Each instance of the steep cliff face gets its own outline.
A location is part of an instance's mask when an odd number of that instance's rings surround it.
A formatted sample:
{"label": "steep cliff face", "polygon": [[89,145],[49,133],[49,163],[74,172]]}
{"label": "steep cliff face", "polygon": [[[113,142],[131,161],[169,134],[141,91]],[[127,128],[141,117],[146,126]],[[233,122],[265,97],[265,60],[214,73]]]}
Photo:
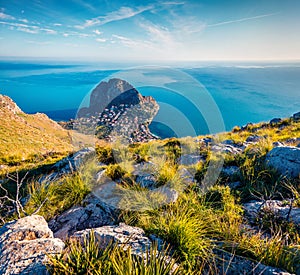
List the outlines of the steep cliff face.
{"label": "steep cliff face", "polygon": [[74,128],[85,133],[91,134],[93,133],[100,138],[111,140],[119,138],[125,139],[130,142],[142,141],[146,141],[157,138],[150,132],[148,127],[159,109],[157,102],[151,97],[143,97],[132,85],[125,81],[120,79],[111,79],[107,82],[101,82],[91,93],[89,106],[80,109],[74,122]]}
{"label": "steep cliff face", "polygon": [[145,102],[154,101],[154,99],[150,97],[144,97],[130,84],[124,80],[113,78],[107,82],[103,81],[94,88],[91,94],[90,99],[89,106],[87,107],[81,108],[77,114],[77,118],[94,116],[102,113],[106,108],[108,109],[114,106],[120,106],[121,104],[134,105],[140,104]]}

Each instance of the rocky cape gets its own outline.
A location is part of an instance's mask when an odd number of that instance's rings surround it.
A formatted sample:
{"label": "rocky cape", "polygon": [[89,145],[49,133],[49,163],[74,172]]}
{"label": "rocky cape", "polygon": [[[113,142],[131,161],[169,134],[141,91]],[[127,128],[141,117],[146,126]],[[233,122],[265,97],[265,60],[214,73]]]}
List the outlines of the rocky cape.
{"label": "rocky cape", "polygon": [[73,129],[86,134],[95,134],[96,136],[110,141],[118,139],[126,140],[128,142],[144,142],[158,138],[150,132],[148,127],[159,109],[157,102],[150,96],[146,97],[142,96],[133,86],[124,80],[113,78],[107,82],[103,81],[92,90],[90,97],[89,106],[80,108],[75,119],[65,123],[60,124],[67,129]]}

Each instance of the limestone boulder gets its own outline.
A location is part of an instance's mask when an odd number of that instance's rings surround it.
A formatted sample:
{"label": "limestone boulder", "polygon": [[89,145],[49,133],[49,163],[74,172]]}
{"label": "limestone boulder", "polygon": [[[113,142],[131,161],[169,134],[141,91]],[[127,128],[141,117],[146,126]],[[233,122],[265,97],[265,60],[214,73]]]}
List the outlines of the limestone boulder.
{"label": "limestone boulder", "polygon": [[48,259],[48,255],[53,255],[61,252],[64,248],[64,244],[62,240],[53,237],[53,233],[49,228],[47,223],[43,217],[36,215],[32,215],[6,224],[0,228],[0,274],[8,275],[11,274],[48,274],[46,266],[46,263]]}
{"label": "limestone boulder", "polygon": [[300,148],[291,146],[281,146],[273,148],[267,155],[266,158],[266,164],[274,168],[284,176],[288,176],[294,178],[298,178],[300,173]]}

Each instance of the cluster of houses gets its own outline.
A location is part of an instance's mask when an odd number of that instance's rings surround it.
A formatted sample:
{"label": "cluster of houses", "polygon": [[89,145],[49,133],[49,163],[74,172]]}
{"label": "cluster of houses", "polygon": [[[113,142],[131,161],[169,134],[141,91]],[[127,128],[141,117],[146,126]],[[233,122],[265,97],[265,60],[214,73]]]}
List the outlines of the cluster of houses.
{"label": "cluster of houses", "polygon": [[[146,142],[150,140],[157,139],[148,129],[148,125],[156,112],[151,104],[149,102],[141,104],[123,104],[107,106],[101,113],[96,113],[92,115],[89,115],[65,122],[60,123],[63,127],[69,130],[73,129],[85,134],[93,135],[95,134],[99,137],[112,141],[117,137],[121,137],[126,138],[128,142]],[[98,131],[102,131],[99,135]]]}

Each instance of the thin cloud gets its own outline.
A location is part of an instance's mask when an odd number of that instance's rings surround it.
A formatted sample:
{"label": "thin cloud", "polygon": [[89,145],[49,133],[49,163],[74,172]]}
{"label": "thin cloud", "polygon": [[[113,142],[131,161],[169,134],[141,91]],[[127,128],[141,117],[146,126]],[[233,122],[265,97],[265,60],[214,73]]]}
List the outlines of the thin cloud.
{"label": "thin cloud", "polygon": [[148,41],[144,41],[131,39],[130,38],[115,34],[113,34],[112,37],[117,39],[117,41],[113,40],[110,42],[114,44],[114,43],[118,42],[125,46],[135,50],[139,50],[147,48],[153,48],[153,44],[152,43]]}
{"label": "thin cloud", "polygon": [[153,24],[154,23],[148,22],[143,22],[145,23],[140,23],[140,27],[144,29],[148,34],[151,41],[159,45],[158,46],[158,47],[163,48],[172,48],[176,47],[178,43],[177,42],[170,31],[166,28],[161,27]]}
{"label": "thin cloud", "polygon": [[64,32],[62,35],[65,37],[73,36],[84,37],[92,37],[96,36],[94,34],[90,34],[77,32],[72,31],[70,32]]}
{"label": "thin cloud", "polygon": [[59,27],[63,25],[60,23],[53,23],[53,26],[58,26]]}
{"label": "thin cloud", "polygon": [[280,13],[273,13],[269,14],[259,15],[257,16],[249,17],[233,20],[225,21],[213,24],[208,24],[207,27],[212,27],[225,25],[235,23],[247,21],[253,20],[261,18],[273,16],[278,14]]}
{"label": "thin cloud", "polygon": [[125,19],[131,18],[146,11],[150,10],[154,7],[151,5],[152,6],[140,7],[136,9],[135,10],[129,7],[121,7],[119,10],[108,13],[107,15],[101,16],[96,17],[89,20],[86,20],[84,24],[75,26],[76,28],[83,29],[89,27],[98,25],[98,26],[107,24],[108,23]]}
{"label": "thin cloud", "polygon": [[26,19],[18,19],[18,21],[25,23],[29,23],[30,22]]}
{"label": "thin cloud", "polygon": [[13,20],[16,18],[12,16],[4,13],[5,12],[0,12],[0,19],[5,20]]}
{"label": "thin cloud", "polygon": [[96,41],[99,42],[103,43],[107,41],[107,39],[103,38],[97,38]]}
{"label": "thin cloud", "polygon": [[47,33],[48,34],[57,34],[57,31],[50,29],[44,28],[40,28],[39,30]]}
{"label": "thin cloud", "polygon": [[53,43],[50,41],[38,41],[30,40],[26,40],[26,43],[40,45],[48,45]]}
{"label": "thin cloud", "polygon": [[97,30],[93,30],[93,34],[94,33],[97,35],[101,35],[103,32],[100,31],[96,29]]}
{"label": "thin cloud", "polygon": [[27,33],[33,34],[37,34],[38,32],[38,30],[31,29],[22,27],[17,27],[17,29],[15,30],[21,31]]}
{"label": "thin cloud", "polygon": [[15,30],[27,33],[34,34],[40,33],[53,34],[57,34],[57,31],[47,28],[42,28],[38,26],[34,25],[30,25],[21,23],[13,23],[2,21],[0,21],[0,24],[9,26],[10,27],[15,28]]}
{"label": "thin cloud", "polygon": [[186,3],[184,2],[179,2],[173,1],[169,1],[167,2],[163,2],[162,5],[183,5]]}

